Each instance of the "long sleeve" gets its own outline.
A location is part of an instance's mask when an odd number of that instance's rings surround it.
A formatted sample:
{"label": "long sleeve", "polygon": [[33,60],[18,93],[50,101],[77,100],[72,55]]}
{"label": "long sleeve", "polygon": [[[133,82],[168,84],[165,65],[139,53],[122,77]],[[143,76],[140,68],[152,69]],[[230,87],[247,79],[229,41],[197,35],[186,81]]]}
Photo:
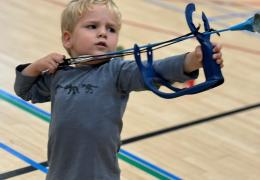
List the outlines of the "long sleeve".
{"label": "long sleeve", "polygon": [[[174,56],[166,58],[162,60],[154,61],[153,66],[156,72],[160,74],[163,78],[172,83],[177,82],[184,82],[188,80],[195,79],[198,77],[199,72],[198,70],[188,74],[187,75],[184,71],[184,61],[186,54],[181,54],[183,55]],[[146,90],[145,86],[138,68],[135,62],[133,61],[128,61],[124,62],[119,71],[118,80],[117,84],[120,91],[125,92]]]}
{"label": "long sleeve", "polygon": [[165,79],[172,83],[177,82],[184,82],[188,80],[195,79],[198,77],[199,73],[199,71],[197,70],[192,72],[188,74],[184,72],[184,62],[186,55],[187,54],[182,54],[180,55],[174,56],[166,58],[162,60],[156,61],[154,63],[154,67],[155,71],[161,75]]}
{"label": "long sleeve", "polygon": [[30,99],[32,103],[45,102],[49,101],[50,99],[50,75],[41,75],[37,77],[34,77],[26,76],[21,73],[23,69],[29,65],[30,64],[24,64],[16,67],[16,77],[14,85],[14,89],[16,94],[23,99],[27,101],[30,101]]}

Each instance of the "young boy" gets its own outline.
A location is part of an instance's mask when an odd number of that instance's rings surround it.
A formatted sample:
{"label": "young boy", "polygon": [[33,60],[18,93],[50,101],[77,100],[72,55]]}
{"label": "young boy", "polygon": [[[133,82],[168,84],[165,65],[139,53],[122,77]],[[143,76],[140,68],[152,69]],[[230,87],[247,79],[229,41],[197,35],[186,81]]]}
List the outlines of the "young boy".
{"label": "young boy", "polygon": [[[130,91],[141,91],[146,90],[135,62],[117,59],[113,59],[105,63],[99,63],[97,60],[94,64],[82,63],[74,67],[68,67],[61,70],[57,70],[58,65],[63,62],[64,55],[57,53],[52,53],[30,64],[20,65],[16,68],[15,92],[22,98],[33,103],[39,103],[51,101],[51,121],[49,130],[48,153],[48,157],[49,171],[47,176],[47,180],[95,180],[99,179],[110,180],[115,180],[120,179],[120,171],[118,165],[117,153],[120,147],[120,135],[122,127],[122,118],[125,110]],[[81,55],[96,55],[114,51],[116,50],[121,23],[121,16],[117,7],[112,0],[73,0],[67,6],[62,15],[62,20],[61,24],[63,45],[71,57],[77,57]],[[193,52],[177,56],[167,58],[159,61],[155,61],[154,68],[167,79],[172,82],[178,81],[183,82],[187,80],[194,79],[198,76],[198,70],[201,66],[202,57],[200,47],[197,47]],[[214,58],[222,67],[221,47],[218,43],[214,45]],[[41,73],[47,70],[47,73]]]}

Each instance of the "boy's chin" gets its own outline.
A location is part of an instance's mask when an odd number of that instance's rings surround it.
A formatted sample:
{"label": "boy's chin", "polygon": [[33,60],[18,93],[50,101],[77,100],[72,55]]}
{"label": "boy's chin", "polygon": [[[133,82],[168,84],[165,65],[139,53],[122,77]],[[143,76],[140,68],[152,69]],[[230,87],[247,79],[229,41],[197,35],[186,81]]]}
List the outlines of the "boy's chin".
{"label": "boy's chin", "polygon": [[111,58],[105,58],[101,59],[97,59],[92,61],[82,62],[81,63],[76,65],[77,66],[92,65],[96,65],[105,63],[111,60]]}
{"label": "boy's chin", "polygon": [[[106,62],[110,60],[111,60],[111,56],[109,57],[103,56],[101,56],[108,53],[110,52],[102,51],[97,51],[93,52],[89,52],[83,55],[79,55],[82,56],[97,56],[99,57],[96,57],[92,60],[80,63],[86,65],[90,65],[101,64]],[[100,56],[98,55],[102,55]]]}
{"label": "boy's chin", "polygon": [[82,51],[76,54],[81,54],[78,56],[89,55],[94,55],[92,56],[98,55],[102,55],[116,51],[115,49],[114,51],[109,48],[110,49],[106,48],[93,48],[93,49],[85,51],[86,52]]}
{"label": "boy's chin", "polygon": [[108,53],[110,52],[104,51],[94,51],[96,52],[91,52],[81,53],[76,57],[83,56],[96,56],[103,55]]}
{"label": "boy's chin", "polygon": [[102,51],[98,50],[94,52],[92,52],[94,53],[90,55],[101,55],[106,54],[112,51]]}

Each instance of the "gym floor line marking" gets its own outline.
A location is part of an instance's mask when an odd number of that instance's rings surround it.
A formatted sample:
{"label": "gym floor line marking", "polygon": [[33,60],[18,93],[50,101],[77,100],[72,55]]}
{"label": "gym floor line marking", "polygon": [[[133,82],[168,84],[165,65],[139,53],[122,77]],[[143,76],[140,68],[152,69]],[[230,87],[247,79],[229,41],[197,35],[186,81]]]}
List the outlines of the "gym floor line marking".
{"label": "gym floor line marking", "polygon": [[249,105],[245,107],[243,107],[233,110],[218,114],[203,118],[189,122],[174,126],[159,130],[151,132],[141,135],[122,140],[122,145],[123,145],[135,142],[146,139],[156,136],[160,135],[174,131],[179,130],[197,125],[211,121],[212,121],[228,116],[238,113],[239,113],[256,108],[258,108],[260,107],[260,103],[256,103],[256,104]]}
{"label": "gym floor line marking", "polygon": [[[50,120],[50,114],[33,105],[18,98],[1,89],[0,90],[0,99],[5,100],[5,101],[10,103],[36,116],[45,121],[49,122]],[[145,164],[143,163],[146,162],[148,163],[148,161],[138,161],[142,158],[136,158],[134,161],[130,158],[126,156],[126,155],[119,152],[118,155],[119,159],[120,159],[128,163],[133,166],[134,166],[143,171],[155,177],[157,177],[161,179],[169,179],[168,176],[170,173],[166,171],[158,172],[158,169],[162,169],[154,165],[152,166],[149,166],[149,164]],[[172,177],[176,177],[173,175],[172,173]],[[131,154],[129,151],[128,154]],[[135,156],[133,153],[132,156]]]}
{"label": "gym floor line marking", "polygon": [[40,164],[39,164],[35,161],[22,154],[8,146],[0,142],[0,148],[1,148],[7,152],[11,154],[20,159],[29,164],[35,168],[41,171],[46,174],[47,174],[48,170],[45,166],[43,166]]}
{"label": "gym floor line marking", "polygon": [[[0,180],[3,179],[13,178],[13,177],[21,175],[38,170],[38,169],[32,166],[26,166],[28,167],[21,168],[14,170],[10,171],[0,174]],[[43,166],[47,167],[47,162],[40,162],[42,163],[37,163]]]}

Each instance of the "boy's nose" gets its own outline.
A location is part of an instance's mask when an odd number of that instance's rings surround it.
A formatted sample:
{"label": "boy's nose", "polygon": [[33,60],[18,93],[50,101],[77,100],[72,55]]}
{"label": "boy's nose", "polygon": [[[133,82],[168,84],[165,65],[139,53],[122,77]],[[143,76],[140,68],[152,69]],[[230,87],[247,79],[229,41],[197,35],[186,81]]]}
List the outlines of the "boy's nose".
{"label": "boy's nose", "polygon": [[106,38],[107,37],[107,33],[105,28],[101,28],[98,32],[98,37],[101,38],[99,37]]}

